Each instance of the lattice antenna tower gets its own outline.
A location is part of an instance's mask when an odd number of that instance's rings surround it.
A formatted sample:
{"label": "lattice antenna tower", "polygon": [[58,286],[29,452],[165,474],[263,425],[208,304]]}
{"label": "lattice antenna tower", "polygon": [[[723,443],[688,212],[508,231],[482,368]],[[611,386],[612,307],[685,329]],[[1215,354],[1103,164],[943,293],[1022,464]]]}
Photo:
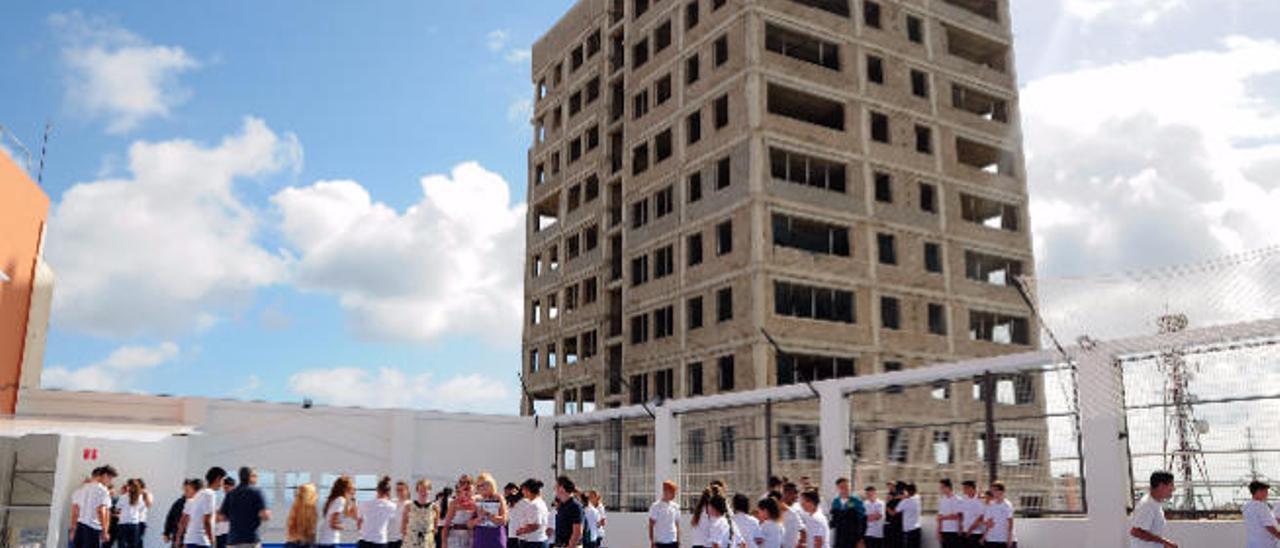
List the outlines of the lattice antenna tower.
{"label": "lattice antenna tower", "polygon": [[[1160,370],[1165,376],[1164,388],[1165,410],[1163,450],[1165,457],[1165,467],[1179,477],[1184,493],[1182,500],[1174,502],[1180,510],[1195,511],[1198,502],[1208,503],[1204,508],[1213,508],[1212,493],[1208,487],[1209,481],[1200,436],[1205,425],[1195,419],[1193,406],[1197,398],[1190,388],[1191,381],[1198,372],[1198,365],[1187,362],[1183,349],[1174,346],[1160,356]],[[1186,314],[1164,314],[1157,319],[1158,334],[1171,335],[1185,330],[1189,322]],[[1199,493],[1198,485],[1205,486],[1204,493]]]}

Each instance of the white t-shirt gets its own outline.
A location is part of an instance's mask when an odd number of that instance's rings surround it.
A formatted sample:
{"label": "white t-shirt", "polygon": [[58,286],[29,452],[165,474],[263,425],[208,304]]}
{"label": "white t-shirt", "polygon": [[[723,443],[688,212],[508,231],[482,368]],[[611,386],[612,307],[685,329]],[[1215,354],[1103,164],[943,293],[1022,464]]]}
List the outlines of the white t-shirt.
{"label": "white t-shirt", "polygon": [[317,536],[317,544],[332,545],[340,544],[341,540],[341,531],[333,529],[331,525],[332,516],[337,515],[340,523],[346,504],[346,498],[340,497],[335,499],[329,505],[324,517],[319,527],[319,533]]}
{"label": "white t-shirt", "polygon": [[1012,535],[1009,524],[1009,520],[1014,517],[1014,510],[1012,505],[1008,500],[1000,501],[993,500],[986,508],[983,518],[988,521],[989,529],[986,534],[986,541],[991,542],[1000,542],[1007,543],[1011,541]]}
{"label": "white t-shirt", "polygon": [[731,520],[736,530],[735,532],[751,547],[756,547],[756,540],[760,535],[760,522],[754,517],[745,513],[736,513],[732,516]]}
{"label": "white t-shirt", "polygon": [[[1141,500],[1134,510],[1131,517],[1131,528],[1138,528],[1155,535],[1165,536],[1166,522],[1162,504],[1146,494]],[[1130,548],[1163,548],[1162,543],[1146,541],[1130,535]]]}
{"label": "white t-shirt", "polygon": [[648,516],[653,523],[653,542],[667,544],[677,542],[677,523],[680,512],[679,505],[673,501],[658,500],[651,505]]}
{"label": "white t-shirt", "polygon": [[707,537],[705,546],[709,547],[728,548],[734,547],[731,529],[729,522],[724,516],[713,518],[708,516],[702,520],[700,524],[705,523]]}
{"label": "white t-shirt", "polygon": [[409,500],[398,500],[393,502],[397,508],[394,516],[388,527],[388,541],[391,542],[403,541],[403,527],[405,524],[407,507],[413,503]]}
{"label": "white t-shirt", "polygon": [[145,498],[140,495],[136,504],[131,504],[127,495],[121,497],[119,502],[120,510],[119,523],[124,524],[139,524],[145,522],[147,508]]}
{"label": "white t-shirt", "polygon": [[692,524],[690,538],[691,546],[710,546],[710,539],[708,530],[710,518],[704,510],[699,517],[698,524]]}
{"label": "white t-shirt", "polygon": [[968,532],[976,522],[979,526],[973,530],[975,534],[980,534],[986,529],[982,523],[983,516],[985,512],[985,504],[979,497],[965,497],[959,500],[959,509],[961,515],[962,532]]}
{"label": "white t-shirt", "polygon": [[903,520],[903,531],[906,532],[917,530],[921,528],[920,517],[921,510],[919,496],[915,495],[905,499],[897,506],[897,511],[902,514]]}
{"label": "white t-shirt", "polygon": [[[221,536],[229,534],[229,521],[224,520],[218,521],[215,515],[215,536]],[[214,490],[215,498],[214,504],[215,511],[220,512],[226,495],[225,489],[221,489]]]}
{"label": "white t-shirt", "polygon": [[887,517],[885,514],[885,504],[882,500],[870,501],[864,500],[863,502],[868,518],[874,514],[879,514],[880,518],[873,521],[868,519],[867,525],[866,536],[873,538],[884,538],[884,528]]}
{"label": "white t-shirt", "polygon": [[[607,521],[607,514],[602,502],[599,506],[594,506],[597,514],[597,521]],[[607,526],[602,525],[598,525],[597,530],[598,535],[597,539],[604,539],[607,533]]]}
{"label": "white t-shirt", "polygon": [[801,532],[805,530],[805,526],[802,517],[803,512],[799,508],[799,503],[792,505],[779,504],[785,508],[782,514],[783,518],[784,531],[783,542],[784,547],[790,548],[798,545]]}
{"label": "white t-shirt", "polygon": [[79,507],[78,523],[83,524],[99,531],[103,529],[98,510],[104,506],[111,508],[112,504],[110,494],[107,488],[97,481],[91,481],[80,488],[74,493],[72,499]]}
{"label": "white t-shirt", "polygon": [[1246,532],[1246,548],[1276,548],[1277,540],[1266,528],[1277,528],[1277,521],[1267,503],[1256,500],[1249,500],[1242,506],[1242,514]]}
{"label": "white t-shirt", "polygon": [[810,548],[816,547],[817,538],[822,538],[822,547],[827,548],[832,547],[832,541],[827,518],[820,509],[816,509],[813,515],[802,511],[802,517],[807,535],[806,545]]}
{"label": "white t-shirt", "polygon": [[211,489],[206,488],[201,490],[194,496],[186,501],[184,505],[184,514],[189,518],[183,541],[184,544],[193,544],[203,546],[209,545],[204,522],[205,517],[214,514],[216,509],[215,502],[217,497],[215,492]]}
{"label": "white t-shirt", "polygon": [[389,526],[395,516],[396,510],[396,504],[387,499],[378,498],[361,502],[358,507],[359,515],[361,519],[359,530],[359,539],[376,544],[384,544],[388,542],[388,532]]}
{"label": "white t-shirt", "polygon": [[761,523],[759,536],[763,541],[762,548],[782,548],[784,533],[783,525],[779,522],[771,520]]}
{"label": "white t-shirt", "polygon": [[596,539],[600,539],[599,528],[599,511],[593,506],[587,504],[583,506],[583,513],[585,524],[585,528],[584,532],[585,538]]}
{"label": "white t-shirt", "polygon": [[522,527],[529,524],[537,524],[536,528],[531,532],[518,536],[520,540],[528,542],[544,542],[548,540],[547,532],[550,513],[544,499],[537,497],[532,500],[524,499],[516,507],[524,507],[520,514],[521,518],[519,525]]}
{"label": "white t-shirt", "polygon": [[[938,508],[938,514],[946,516],[957,515],[960,513],[960,500],[954,496],[944,496],[939,499]],[[955,533],[959,531],[960,527],[960,523],[958,519],[946,519],[941,522],[941,531],[945,533]]]}

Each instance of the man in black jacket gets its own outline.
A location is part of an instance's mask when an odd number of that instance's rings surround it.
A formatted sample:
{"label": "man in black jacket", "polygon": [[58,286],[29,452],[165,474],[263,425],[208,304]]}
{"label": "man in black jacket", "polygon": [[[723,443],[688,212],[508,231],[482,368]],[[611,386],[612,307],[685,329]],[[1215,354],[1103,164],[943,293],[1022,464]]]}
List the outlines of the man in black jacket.
{"label": "man in black jacket", "polygon": [[180,495],[176,501],[170,506],[164,522],[163,535],[163,539],[165,543],[176,547],[181,545],[181,539],[177,537],[179,525],[185,504],[185,497]]}

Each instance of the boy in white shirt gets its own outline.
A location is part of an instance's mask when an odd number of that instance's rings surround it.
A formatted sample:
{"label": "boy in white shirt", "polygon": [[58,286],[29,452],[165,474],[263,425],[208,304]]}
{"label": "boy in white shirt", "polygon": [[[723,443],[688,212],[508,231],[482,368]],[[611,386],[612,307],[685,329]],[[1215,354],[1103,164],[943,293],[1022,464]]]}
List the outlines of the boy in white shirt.
{"label": "boy in white shirt", "polygon": [[984,515],[986,530],[984,537],[986,548],[1005,548],[1014,544],[1013,526],[1014,520],[1014,510],[1011,503],[1005,499],[1005,487],[1002,482],[997,481],[990,485],[994,498],[987,506]]}
{"label": "boy in white shirt", "polygon": [[939,481],[940,497],[938,503],[937,516],[936,516],[938,536],[942,548],[960,548],[960,539],[959,534],[961,518],[960,500],[954,496],[953,485],[949,478],[944,478]]}
{"label": "boy in white shirt", "polygon": [[795,482],[785,482],[783,486],[783,495],[782,504],[784,527],[783,548],[803,548],[807,546],[806,539],[806,529],[802,515],[799,498],[799,490]]}
{"label": "boy in white shirt", "polygon": [[1248,488],[1252,498],[1243,505],[1242,514],[1246,532],[1246,548],[1275,548],[1280,537],[1277,522],[1267,501],[1270,485],[1260,481],[1254,481],[1249,484]]}
{"label": "boy in white shirt", "polygon": [[913,483],[908,483],[905,487],[906,497],[899,503],[897,510],[902,516],[903,538],[903,547],[908,548],[922,548],[922,537],[920,517],[921,511],[921,502],[917,492],[917,486]]}
{"label": "boy in white shirt", "polygon": [[979,544],[978,540],[982,535],[983,515],[985,511],[985,504],[982,498],[978,496],[976,482],[967,480],[962,483],[964,496],[959,503],[960,519],[960,536],[962,544],[965,548],[976,548]]}
{"label": "boy in white shirt", "polygon": [[674,481],[668,480],[662,483],[663,493],[662,498],[651,505],[648,515],[649,544],[653,548],[679,548],[679,525],[680,509],[675,500],[679,488]]}
{"label": "boy in white shirt", "polygon": [[885,508],[884,502],[877,499],[877,489],[873,486],[867,486],[864,491],[865,497],[863,501],[867,518],[867,526],[864,538],[866,548],[881,548],[884,544]]}
{"label": "boy in white shirt", "polygon": [[831,547],[828,520],[821,510],[818,490],[810,489],[801,494],[800,505],[803,511],[801,515],[803,520],[807,539],[806,548],[827,548]]}
{"label": "boy in white shirt", "polygon": [[1174,489],[1174,476],[1169,471],[1156,471],[1151,474],[1149,481],[1150,490],[1134,509],[1131,519],[1130,540],[1130,548],[1177,548],[1177,544],[1163,535],[1166,525],[1162,504],[1172,496]]}
{"label": "boy in white shirt", "polygon": [[117,476],[116,470],[110,464],[93,470],[91,479],[82,485],[72,496],[71,515],[72,528],[69,534],[73,548],[97,548],[110,541],[109,530],[107,526],[110,522],[110,512],[112,505],[109,487],[111,483]]}
{"label": "boy in white shirt", "polygon": [[750,500],[746,495],[739,493],[732,496],[732,514],[730,519],[737,532],[748,546],[753,547],[757,546],[757,539],[761,537],[760,521],[752,515]]}

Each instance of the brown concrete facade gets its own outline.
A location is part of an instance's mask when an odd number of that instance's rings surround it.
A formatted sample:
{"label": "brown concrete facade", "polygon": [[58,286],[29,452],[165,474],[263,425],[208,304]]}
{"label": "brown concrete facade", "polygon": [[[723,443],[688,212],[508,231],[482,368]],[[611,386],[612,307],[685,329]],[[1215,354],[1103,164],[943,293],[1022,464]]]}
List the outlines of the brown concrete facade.
{"label": "brown concrete facade", "polygon": [[[521,411],[531,414],[535,401],[554,402],[557,413],[756,388],[1038,348],[1038,331],[1011,278],[1034,272],[1008,2],[999,0],[581,0],[533,47],[534,144],[530,147],[522,373],[526,395]],[[780,361],[766,332],[791,356]]]}

